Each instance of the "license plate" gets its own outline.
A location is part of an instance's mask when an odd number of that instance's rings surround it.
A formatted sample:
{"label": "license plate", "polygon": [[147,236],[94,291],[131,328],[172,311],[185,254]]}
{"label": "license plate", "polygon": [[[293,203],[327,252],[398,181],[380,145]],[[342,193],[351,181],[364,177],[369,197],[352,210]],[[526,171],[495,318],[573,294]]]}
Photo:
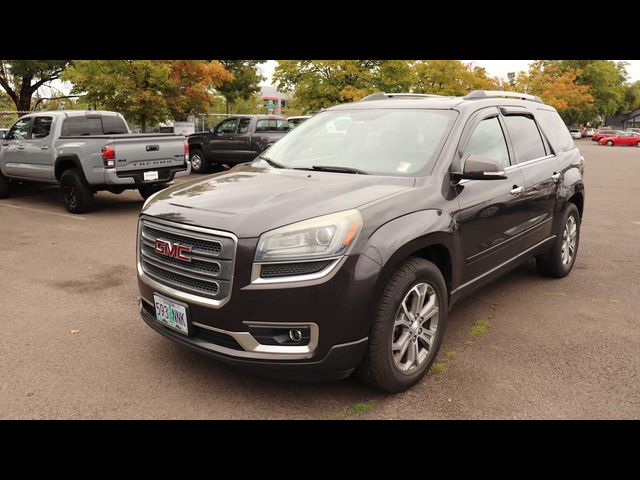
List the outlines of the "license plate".
{"label": "license plate", "polygon": [[144,181],[149,181],[158,180],[159,176],[158,171],[146,171],[148,172],[144,172],[143,177],[144,177]]}
{"label": "license plate", "polygon": [[187,318],[187,311],[185,306],[176,303],[160,296],[154,295],[155,310],[156,314],[156,319],[165,325],[186,335],[189,334]]}

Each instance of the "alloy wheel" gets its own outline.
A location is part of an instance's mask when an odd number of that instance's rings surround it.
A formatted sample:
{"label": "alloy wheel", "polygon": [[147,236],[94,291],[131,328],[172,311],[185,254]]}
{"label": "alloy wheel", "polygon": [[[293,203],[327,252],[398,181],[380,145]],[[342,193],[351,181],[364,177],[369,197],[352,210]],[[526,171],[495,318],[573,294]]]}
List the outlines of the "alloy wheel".
{"label": "alloy wheel", "polygon": [[431,347],[434,343],[438,326],[439,314],[439,301],[435,289],[429,283],[418,283],[412,287],[403,299],[396,315],[391,343],[392,354],[396,368],[404,373],[412,373],[421,367],[427,360]]}
{"label": "alloy wheel", "polygon": [[198,170],[201,168],[202,160],[199,154],[194,154],[193,156],[192,154],[191,160],[192,168]]}
{"label": "alloy wheel", "polygon": [[562,263],[565,265],[569,265],[574,257],[577,240],[577,223],[575,218],[572,214],[566,221],[563,233],[563,240],[561,252]]}

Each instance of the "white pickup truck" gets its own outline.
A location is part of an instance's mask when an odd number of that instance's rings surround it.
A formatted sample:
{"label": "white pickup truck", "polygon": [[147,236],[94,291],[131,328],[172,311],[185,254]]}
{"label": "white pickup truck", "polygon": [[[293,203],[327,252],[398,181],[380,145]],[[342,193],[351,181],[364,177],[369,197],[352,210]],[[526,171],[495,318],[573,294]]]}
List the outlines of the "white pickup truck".
{"label": "white pickup truck", "polygon": [[67,210],[72,213],[83,213],[92,209],[94,193],[103,190],[118,194],[128,189],[138,189],[141,195],[145,199],[165,186],[176,178],[191,174],[191,165],[188,158],[188,142],[184,136],[169,134],[131,134],[125,119],[119,113],[104,111],[50,111],[30,114],[22,117],[15,123],[0,142],[0,198],[9,196],[11,183],[15,181],[31,181],[60,184],[61,198]]}

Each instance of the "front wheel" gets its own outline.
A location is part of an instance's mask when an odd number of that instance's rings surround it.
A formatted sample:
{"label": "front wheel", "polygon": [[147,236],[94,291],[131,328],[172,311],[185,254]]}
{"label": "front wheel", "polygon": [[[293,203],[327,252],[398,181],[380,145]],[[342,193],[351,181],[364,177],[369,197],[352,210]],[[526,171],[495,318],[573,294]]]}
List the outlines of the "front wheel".
{"label": "front wheel", "polygon": [[67,210],[71,213],[75,214],[84,213],[92,209],[94,197],[94,192],[84,177],[83,173],[78,169],[75,168],[64,171],[60,179],[60,189],[62,202]]}
{"label": "front wheel", "polygon": [[569,203],[565,209],[558,226],[555,240],[550,250],[542,255],[536,256],[536,263],[538,271],[543,275],[556,278],[561,278],[569,274],[572,269],[575,262],[579,245],[580,225],[580,214],[575,204]]}
{"label": "front wheel", "polygon": [[448,309],[446,284],[441,272],[436,265],[422,258],[409,257],[396,271],[388,282],[380,298],[370,332],[368,349],[362,364],[358,368],[358,376],[369,384],[389,392],[399,392],[405,390],[420,381],[435,359],[443,337]]}
{"label": "front wheel", "polygon": [[7,198],[9,195],[10,183],[8,178],[6,177],[0,172],[0,198]]}
{"label": "front wheel", "polygon": [[145,185],[138,187],[138,191],[143,199],[146,200],[152,195],[166,188],[167,184],[161,184],[159,185]]}
{"label": "front wheel", "polygon": [[201,150],[192,150],[189,155],[193,172],[198,173],[206,173],[209,169],[210,164],[205,158]]}

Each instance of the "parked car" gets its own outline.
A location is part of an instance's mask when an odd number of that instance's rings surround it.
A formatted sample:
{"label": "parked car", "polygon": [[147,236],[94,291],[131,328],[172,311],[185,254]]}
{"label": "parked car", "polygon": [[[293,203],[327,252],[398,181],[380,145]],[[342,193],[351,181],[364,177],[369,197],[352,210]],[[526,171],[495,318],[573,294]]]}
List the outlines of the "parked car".
{"label": "parked car", "polygon": [[614,136],[619,135],[623,133],[625,133],[620,130],[597,130],[592,137],[592,141],[594,141],[599,142],[601,138],[608,136]]}
{"label": "parked car", "polygon": [[594,128],[589,127],[591,128],[587,128],[586,132],[586,136],[589,137],[593,137],[594,133],[595,135],[596,129]]}
{"label": "parked car", "polygon": [[2,128],[1,130],[0,128],[0,139],[4,139],[9,130],[10,129],[6,129]]}
{"label": "parked car", "polygon": [[[356,370],[359,377],[388,392],[402,391],[419,381],[433,363],[442,342],[449,308],[484,284],[533,257],[541,274],[562,278],[571,271],[577,255],[584,202],[583,159],[557,111],[536,97],[512,92],[475,91],[462,98],[411,94],[377,94],[360,102],[330,107],[287,135],[249,163],[198,181],[164,190],[147,200],[139,217],[137,264],[141,318],[155,331],[202,354],[273,376],[303,379],[344,378]],[[339,120],[349,128],[329,129]]]}
{"label": "parked car", "polygon": [[625,129],[625,132],[629,133],[630,132],[640,133],[640,128],[631,127],[633,128],[629,128]]}
{"label": "parked car", "polygon": [[264,150],[289,132],[289,125],[285,117],[273,115],[236,115],[222,120],[211,132],[191,134],[188,138],[192,168],[194,172],[201,173],[207,172],[213,164],[225,164],[232,165],[251,161]]}
{"label": "parked car", "polygon": [[570,131],[572,138],[577,139],[581,139],[582,137],[582,133],[580,129],[578,128],[571,128]]}
{"label": "parked car", "polygon": [[60,184],[61,198],[67,210],[72,213],[88,212],[92,207],[94,195],[97,191],[105,190],[118,194],[127,189],[137,189],[145,199],[163,188],[174,179],[189,174],[188,145],[185,137],[168,134],[130,134],[125,120],[119,113],[104,111],[51,111],[25,115],[14,124],[0,144],[0,198],[9,196],[11,182],[24,180]]}
{"label": "parked car", "polygon": [[600,139],[599,142],[600,145],[613,146],[623,145],[630,146],[635,146],[640,147],[640,133],[632,132],[624,132],[619,135],[613,136],[606,136]]}
{"label": "parked car", "polygon": [[309,115],[307,116],[296,116],[288,117],[287,120],[289,124],[290,130],[292,130],[304,122],[312,116]]}

